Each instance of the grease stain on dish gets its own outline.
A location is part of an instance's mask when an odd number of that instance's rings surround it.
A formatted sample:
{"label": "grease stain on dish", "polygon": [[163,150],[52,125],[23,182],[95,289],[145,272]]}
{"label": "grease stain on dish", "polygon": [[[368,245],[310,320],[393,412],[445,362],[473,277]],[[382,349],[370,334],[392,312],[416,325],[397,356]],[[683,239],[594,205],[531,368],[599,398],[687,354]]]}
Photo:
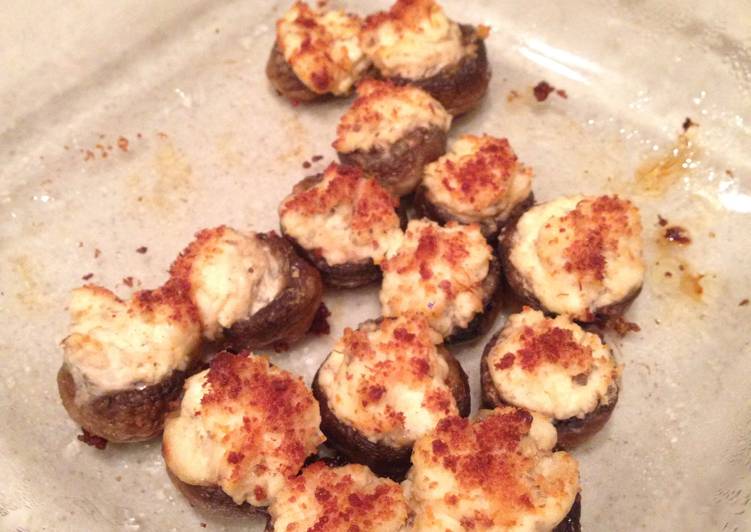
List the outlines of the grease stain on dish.
{"label": "grease stain on dish", "polygon": [[27,255],[21,255],[8,259],[16,278],[19,289],[15,294],[16,299],[24,310],[31,312],[37,312],[46,308],[46,300],[43,294],[47,292],[45,289],[45,283],[41,280],[40,275],[41,268]]}
{"label": "grease stain on dish", "polygon": [[648,196],[662,196],[691,170],[699,166],[698,158],[701,153],[691,129],[687,130],[679,134],[675,144],[668,149],[654,157],[650,157],[637,168],[634,175],[634,188],[636,193]]}
{"label": "grease stain on dish", "polygon": [[232,132],[225,132],[217,137],[215,142],[216,150],[224,166],[229,169],[233,169],[242,166],[245,154],[242,150],[237,147],[235,136]]}
{"label": "grease stain on dish", "polygon": [[304,154],[307,148],[311,143],[310,136],[308,131],[299,119],[295,113],[283,122],[285,144],[290,148],[278,155],[278,161],[283,162],[298,161]]}
{"label": "grease stain on dish", "polygon": [[682,249],[691,244],[688,229],[682,226],[662,224],[664,220],[661,216],[655,239],[657,254],[657,258],[654,263],[654,267],[650,268],[650,275],[653,287],[659,293],[668,297],[672,300],[678,298],[700,304],[706,303],[705,293],[712,276],[706,273],[701,273],[685,258]]}
{"label": "grease stain on dish", "polygon": [[152,167],[153,179],[144,180],[140,174],[133,174],[127,177],[126,181],[135,196],[136,202],[153,208],[160,211],[171,211],[180,203],[186,203],[194,185],[194,179],[191,165],[183,152],[175,146],[168,136],[160,133]]}

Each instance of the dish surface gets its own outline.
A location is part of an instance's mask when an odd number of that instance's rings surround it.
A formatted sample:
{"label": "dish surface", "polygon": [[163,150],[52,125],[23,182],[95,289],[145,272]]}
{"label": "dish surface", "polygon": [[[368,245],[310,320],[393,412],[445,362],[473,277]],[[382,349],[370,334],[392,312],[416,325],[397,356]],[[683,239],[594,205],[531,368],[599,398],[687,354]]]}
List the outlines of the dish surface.
{"label": "dish surface", "polygon": [[[194,530],[203,522],[212,530],[248,530],[248,521],[226,522],[195,513],[168,482],[157,441],[97,450],[77,441],[78,429],[62,409],[55,385],[70,290],[89,279],[124,294],[163,282],[170,262],[198,229],[224,223],[248,230],[278,229],[277,206],[301,177],[321,170],[336,156],[330,145],[347,100],[296,108],[272,92],[263,72],[276,20],[288,2],[166,1],[150,6],[131,0],[104,9],[94,0],[62,5],[45,0],[28,3],[12,0],[0,8],[0,117],[0,320],[3,324],[0,418],[5,424],[0,439],[0,530]],[[479,110],[457,120],[449,138],[468,132],[508,137],[520,159],[535,169],[534,192],[539,202],[570,193],[629,195],[642,210],[648,269],[644,290],[625,316],[642,328],[623,337],[609,336],[619,361],[625,365],[619,403],[608,426],[575,454],[582,464],[582,523],[587,530],[744,530],[751,526],[751,331],[751,255],[747,254],[751,215],[751,13],[744,3],[693,5],[688,12],[683,2],[589,1],[570,4],[475,1],[471,13],[459,1],[444,0],[448,14],[457,21],[489,24],[488,53],[494,72],[488,97]],[[310,379],[343,329],[379,315],[377,287],[326,293],[332,328],[330,336],[312,337],[272,361]],[[506,308],[486,337],[454,350],[470,378],[475,409],[479,402],[479,358],[485,343],[504,323]],[[689,246],[667,242],[658,215],[690,232]],[[531,88],[543,79],[566,92],[538,103]],[[361,1],[346,4],[361,14],[389,4]],[[680,137],[686,116],[699,125]],[[325,156],[308,170],[301,165],[315,155]]]}

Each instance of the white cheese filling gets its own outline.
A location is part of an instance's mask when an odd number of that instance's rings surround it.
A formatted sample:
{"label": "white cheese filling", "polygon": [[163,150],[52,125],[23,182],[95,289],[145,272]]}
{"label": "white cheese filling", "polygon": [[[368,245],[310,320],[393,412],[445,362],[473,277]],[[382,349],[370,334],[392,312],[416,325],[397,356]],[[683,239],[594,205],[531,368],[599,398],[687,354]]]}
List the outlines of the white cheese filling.
{"label": "white cheese filling", "polygon": [[[488,368],[496,389],[504,402],[545,414],[561,421],[575,417],[582,418],[594,411],[598,406],[609,404],[615,397],[619,369],[609,349],[596,334],[586,332],[567,317],[546,318],[542,312],[526,308],[522,312],[510,316],[497,342],[487,357]],[[526,345],[520,336],[528,326],[536,336],[552,328],[557,328],[571,332],[573,341],[582,346],[591,365],[583,375],[577,368],[567,368],[560,364],[544,359],[529,370],[522,366],[520,351]],[[510,352],[514,361],[506,367],[502,361]]]}
{"label": "white cheese filling", "polygon": [[338,153],[350,153],[356,151],[387,150],[390,146],[410,133],[421,128],[430,129],[434,127],[448,132],[452,120],[451,116],[440,103],[423,90],[410,86],[398,87],[386,82],[366,80],[358,85],[357,91],[358,97],[341,118],[337,131],[337,138],[333,145]]}
{"label": "white cheese filling", "polygon": [[188,279],[193,297],[204,325],[204,334],[209,339],[215,339],[220,336],[224,328],[228,328],[238,321],[248,318],[271,302],[284,287],[285,281],[278,261],[267,246],[262,243],[254,233],[245,234],[223,226],[218,228],[201,232],[192,246],[195,251],[190,258],[190,271]]}
{"label": "white cheese filling", "polygon": [[618,239],[617,250],[604,250],[605,270],[604,277],[601,281],[583,280],[574,272],[566,271],[563,265],[563,254],[571,232],[560,231],[562,219],[584,201],[590,202],[596,199],[582,196],[566,196],[538,205],[528,210],[518,221],[515,234],[510,244],[509,260],[522,275],[526,289],[533,293],[543,307],[556,314],[567,314],[578,319],[590,319],[593,311],[621,301],[639,287],[643,281],[645,268],[642,258],[641,226],[638,211],[630,212],[627,225],[611,229]]}
{"label": "white cheese filling", "polygon": [[528,197],[531,191],[532,170],[517,162],[516,157],[505,139],[498,139],[488,136],[462,135],[452,146],[450,151],[436,161],[426,166],[422,183],[426,190],[427,198],[434,204],[447,210],[464,223],[479,222],[492,218],[504,221],[518,205]]}
{"label": "white cheese filling", "polygon": [[415,80],[430,77],[448,66],[456,64],[468,53],[462,42],[462,34],[458,24],[450,20],[436,3],[431,0],[423,0],[408,2],[402,0],[388,13],[381,13],[368,17],[362,37],[362,45],[365,52],[371,59],[382,75],[388,77],[399,77]]}
{"label": "white cheese filling", "polygon": [[474,317],[483,311],[484,303],[483,282],[488,275],[492,252],[477,225],[463,225],[450,222],[443,227],[429,220],[413,220],[409,222],[402,245],[394,255],[387,258],[382,267],[384,271],[380,296],[383,316],[395,316],[409,312],[418,312],[426,316],[432,328],[446,337],[459,328],[467,327]]}
{"label": "white cheese filling", "polygon": [[[424,319],[419,315],[408,318],[384,319],[379,326],[372,323],[365,324],[360,329],[369,348],[366,354],[350,350],[345,340],[339,341],[322,366],[318,375],[318,382],[328,399],[329,407],[339,420],[353,427],[370,440],[394,447],[410,445],[419,437],[433,429],[441,418],[458,413],[456,402],[446,381],[449,371],[447,362],[437,351],[436,345],[442,342],[441,336],[430,329]],[[409,341],[399,339],[400,333],[412,336]],[[368,397],[368,389],[378,390],[372,399]],[[424,372],[415,374],[415,365]]]}
{"label": "white cheese filling", "polygon": [[[177,302],[166,298],[146,304],[136,295],[129,301],[122,301],[106,288],[86,286],[73,291],[69,309],[71,317],[70,333],[63,341],[64,360],[84,396],[145,387],[159,383],[177,370],[186,370],[200,341],[201,327],[189,301]],[[159,291],[149,291],[141,294],[159,294]]]}
{"label": "white cheese filling", "polygon": [[277,23],[277,41],[286,60],[302,83],[312,91],[320,94],[329,93],[343,95],[348,93],[356,81],[360,79],[371,63],[360,47],[360,34],[362,22],[358,17],[346,13],[342,10],[323,11],[311,8],[304,2],[295,2]]}

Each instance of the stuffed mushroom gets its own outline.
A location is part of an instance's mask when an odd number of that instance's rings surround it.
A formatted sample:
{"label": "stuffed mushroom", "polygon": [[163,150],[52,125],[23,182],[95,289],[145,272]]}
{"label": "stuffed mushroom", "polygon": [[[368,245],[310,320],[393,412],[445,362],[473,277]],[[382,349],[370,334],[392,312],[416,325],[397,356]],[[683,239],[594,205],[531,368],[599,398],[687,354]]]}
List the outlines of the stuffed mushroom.
{"label": "stuffed mushroom", "polygon": [[525,303],[553,314],[566,314],[581,322],[591,322],[599,319],[619,316],[640,291],[644,277],[645,269],[642,253],[641,223],[638,209],[629,201],[615,196],[586,197],[582,196],[567,196],[534,206],[504,230],[501,241],[501,253],[506,277],[510,286]]}
{"label": "stuffed mushroom", "polygon": [[197,351],[201,338],[201,324],[197,310],[188,296],[186,288],[173,281],[158,289],[136,292],[129,301],[123,301],[105,288],[89,285],[74,290],[69,307],[71,318],[70,332],[62,342],[64,361],[57,378],[60,397],[69,415],[88,432],[113,442],[126,442],[146,440],[160,434],[170,402],[178,398],[184,379],[196,365]]}
{"label": "stuffed mushroom", "polygon": [[488,330],[497,313],[500,294],[500,265],[476,224],[463,225],[452,221],[442,227],[430,220],[410,220],[401,246],[382,263],[383,281],[379,296],[383,316],[396,316],[409,312],[417,312],[426,316],[431,327],[444,337],[447,344],[471,340]]}
{"label": "stuffed mushroom", "polygon": [[352,461],[366,464],[377,473],[400,480],[408,468],[412,446],[415,440],[432,429],[444,417],[454,415],[468,416],[470,409],[470,393],[467,377],[457,360],[442,345],[441,335],[430,329],[426,319],[420,313],[365,322],[356,330],[347,329],[318,371],[313,381],[313,391],[321,407],[322,429],[330,444]]}
{"label": "stuffed mushroom", "polygon": [[358,17],[340,10],[325,10],[321,8],[311,8],[306,2],[298,1],[293,4],[276,25],[276,37],[266,68],[267,77],[277,92],[295,102],[307,102],[322,99],[328,96],[347,96],[354,85],[368,70],[371,63],[362,50],[359,41],[363,21]]}
{"label": "stuffed mushroom", "polygon": [[168,472],[174,484],[193,506],[222,513],[262,513],[290,479],[299,473],[307,459],[325,439],[319,429],[320,419],[318,404],[301,379],[270,364],[267,358],[250,354],[234,355],[223,351],[212,360],[210,368],[186,380],[183,398],[177,409],[168,415],[165,423],[162,451]]}
{"label": "stuffed mushroom", "polygon": [[505,405],[511,405],[538,412],[550,417],[558,432],[558,445],[565,448],[573,447],[602,428],[609,418],[618,400],[620,370],[609,347],[595,334],[585,331],[566,316],[547,318],[542,312],[526,307],[521,312],[510,316],[506,325],[487,345],[481,359],[481,378],[483,407],[490,408]]}
{"label": "stuffed mushroom", "polygon": [[171,267],[171,276],[188,285],[190,295],[198,309],[205,337],[235,351],[290,344],[300,339],[309,329],[321,302],[322,284],[318,271],[294,252],[290,243],[275,233],[243,233],[224,225],[197,233],[195,240],[185,249]]}
{"label": "stuffed mushroom", "polygon": [[423,179],[415,194],[415,208],[418,214],[443,223],[454,220],[464,223],[478,222],[484,235],[491,241],[497,237],[499,230],[508,220],[517,216],[532,204],[531,182],[533,174],[532,169],[519,162],[507,140],[488,136],[463,135],[452,146],[450,152],[425,167]]}
{"label": "stuffed mushroom", "polygon": [[309,531],[348,532],[358,531],[379,532],[399,532],[405,530],[408,518],[408,508],[400,485],[391,480],[378,477],[366,467],[358,464],[351,464],[340,467],[330,467],[323,462],[316,462],[305,468],[299,476],[292,478],[278,494],[269,508],[270,518],[266,532]]}
{"label": "stuffed mushroom", "polygon": [[398,246],[402,236],[400,216],[397,212],[399,201],[381,186],[379,182],[366,175],[360,168],[332,163],[322,174],[306,178],[295,186],[291,195],[284,200],[279,209],[281,230],[285,237],[292,242],[297,251],[317,267],[326,283],[335,287],[357,287],[381,279],[381,272],[378,266],[388,251]]}
{"label": "stuffed mushroom", "polygon": [[579,473],[577,461],[565,451],[553,452],[556,442],[556,431],[550,422],[542,415],[510,407],[481,412],[473,422],[459,417],[449,417],[439,422],[435,430],[419,439],[415,444],[412,459],[412,466],[403,485],[413,516],[412,528],[415,532],[439,530],[527,530],[569,532],[579,531]]}
{"label": "stuffed mushroom", "polygon": [[360,83],[357,88],[358,97],[341,118],[337,128],[337,137],[333,145],[342,163],[358,166],[381,181],[385,188],[400,197],[412,192],[421,179],[424,166],[444,154],[446,150],[447,132],[451,124],[451,116],[438,101],[420,88],[408,86],[401,87],[388,82],[368,79]]}
{"label": "stuffed mushroom", "polygon": [[443,104],[450,114],[455,116],[465,113],[478,105],[486,94],[491,76],[484,39],[489,29],[483,26],[460,25],[448,18],[441,7],[434,0],[397,0],[390,10],[367,17],[362,35],[362,48],[372,61],[382,77],[400,85],[409,84],[422,88]]}

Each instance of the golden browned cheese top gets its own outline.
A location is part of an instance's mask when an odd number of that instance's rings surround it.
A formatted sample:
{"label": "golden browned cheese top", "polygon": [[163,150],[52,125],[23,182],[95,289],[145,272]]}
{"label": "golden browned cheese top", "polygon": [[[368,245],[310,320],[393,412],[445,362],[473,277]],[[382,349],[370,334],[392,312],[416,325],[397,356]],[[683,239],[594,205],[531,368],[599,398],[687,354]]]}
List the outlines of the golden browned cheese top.
{"label": "golden browned cheese top", "polygon": [[360,531],[397,532],[407,523],[407,506],[400,486],[391,480],[379,478],[364,466],[355,464],[332,468],[321,462],[317,462],[304,469],[302,474],[291,479],[270,509],[275,531],[342,532]]}
{"label": "golden browned cheese top", "polygon": [[[242,416],[242,424],[240,428],[223,436],[223,443],[227,450],[225,456],[233,480],[239,480],[248,475],[252,475],[256,472],[248,469],[248,463],[254,463],[258,455],[272,456],[279,465],[277,472],[287,477],[297,473],[310,452],[306,445],[307,427],[300,427],[300,421],[305,420],[312,406],[317,402],[301,379],[285,372],[270,372],[268,359],[260,356],[239,356],[223,352],[216,356],[206,376],[208,391],[201,399],[200,415],[210,417]],[[282,435],[281,445],[268,445],[264,437],[270,433]],[[256,496],[260,500],[266,497]]]}

